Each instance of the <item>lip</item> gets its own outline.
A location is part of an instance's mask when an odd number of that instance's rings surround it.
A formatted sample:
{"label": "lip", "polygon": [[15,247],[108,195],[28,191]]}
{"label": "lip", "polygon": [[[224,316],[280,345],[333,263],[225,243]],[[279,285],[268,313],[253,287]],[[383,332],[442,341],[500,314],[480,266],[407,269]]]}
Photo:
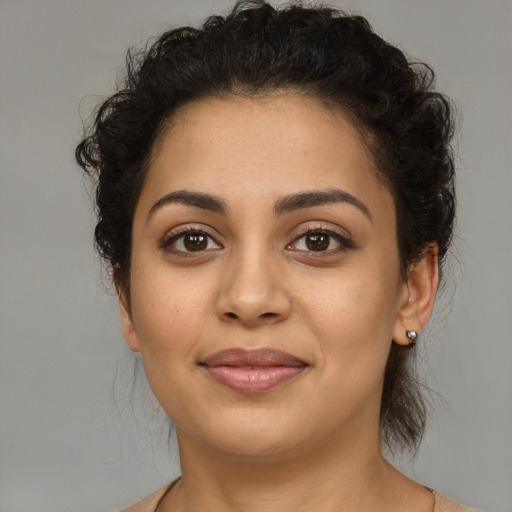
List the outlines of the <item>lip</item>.
{"label": "lip", "polygon": [[233,390],[244,393],[259,393],[267,391],[285,383],[299,376],[308,366],[306,362],[286,352],[270,348],[252,349],[233,348],[217,352],[207,357],[201,364],[207,373],[217,382]]}

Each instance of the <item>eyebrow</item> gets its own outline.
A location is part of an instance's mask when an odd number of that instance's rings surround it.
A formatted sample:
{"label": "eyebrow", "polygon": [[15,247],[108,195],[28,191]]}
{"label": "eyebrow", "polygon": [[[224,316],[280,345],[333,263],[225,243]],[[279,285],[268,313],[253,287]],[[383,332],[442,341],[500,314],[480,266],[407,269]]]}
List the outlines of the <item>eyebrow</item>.
{"label": "eyebrow", "polygon": [[148,218],[152,216],[156,211],[169,204],[177,203],[199,208],[223,215],[227,215],[228,209],[226,202],[220,198],[209,194],[198,192],[183,190],[178,190],[170,193],[164,196],[155,203],[151,208],[148,215]]}
{"label": "eyebrow", "polygon": [[278,200],[274,207],[274,212],[277,217],[300,209],[313,207],[333,203],[345,203],[354,206],[367,216],[370,221],[373,221],[369,210],[363,202],[354,196],[340,189],[331,189],[323,191],[307,191],[296,194],[290,194]]}
{"label": "eyebrow", "polygon": [[[356,207],[372,221],[372,218],[368,208],[362,201],[345,191],[338,189],[330,189],[321,191],[323,190],[306,191],[285,196],[279,199],[274,206],[274,215],[279,216],[302,209],[334,203],[344,203],[352,205]],[[167,194],[157,201],[151,208],[148,215],[148,219],[158,210],[167,205],[177,203],[210,211],[225,216],[229,213],[229,209],[226,202],[221,198],[210,194],[192,191],[180,190]]]}

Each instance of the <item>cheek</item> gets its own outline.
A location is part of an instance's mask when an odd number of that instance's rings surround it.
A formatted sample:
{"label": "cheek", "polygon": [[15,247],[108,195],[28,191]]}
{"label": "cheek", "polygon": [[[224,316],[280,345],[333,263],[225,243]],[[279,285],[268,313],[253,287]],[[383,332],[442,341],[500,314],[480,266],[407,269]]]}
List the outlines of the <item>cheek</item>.
{"label": "cheek", "polygon": [[321,282],[310,283],[309,294],[301,292],[303,310],[301,314],[318,341],[324,363],[328,366],[340,368],[349,375],[355,372],[375,371],[385,365],[390,346],[397,313],[396,284],[392,278],[384,278],[375,270],[379,267],[366,266],[374,271],[366,271],[360,267],[349,272],[341,272],[337,275],[333,274]]}
{"label": "cheek", "polygon": [[207,299],[200,292],[203,288],[178,279],[158,271],[153,265],[152,272],[145,274],[140,272],[132,282],[132,307],[134,324],[140,348],[140,353],[146,376],[155,396],[168,415],[176,416],[183,404],[195,399],[193,389],[183,385],[190,377],[190,371],[196,369],[197,344],[201,337]]}
{"label": "cheek", "polygon": [[145,266],[152,271],[148,272],[141,271],[134,273],[132,284],[132,307],[134,324],[141,347],[142,357],[155,353],[162,354],[171,354],[191,348],[192,343],[201,329],[210,301],[208,283],[193,277],[185,278],[183,272],[179,274],[161,271],[155,266]]}
{"label": "cheek", "polygon": [[328,329],[344,331],[348,330],[361,333],[369,333],[375,330],[382,331],[394,324],[396,313],[396,286],[370,273],[365,274],[359,270],[351,272],[344,272],[337,275],[333,274],[322,282],[310,282],[309,291],[298,292],[302,298],[297,300],[304,302],[304,309],[309,311],[311,321],[317,330]]}

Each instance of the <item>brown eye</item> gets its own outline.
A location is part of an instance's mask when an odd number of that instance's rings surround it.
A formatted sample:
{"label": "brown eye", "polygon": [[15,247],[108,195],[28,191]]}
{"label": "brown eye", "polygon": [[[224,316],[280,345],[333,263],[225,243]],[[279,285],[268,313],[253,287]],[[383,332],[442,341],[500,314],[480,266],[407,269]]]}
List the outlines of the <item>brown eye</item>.
{"label": "brown eye", "polygon": [[353,242],[339,233],[329,230],[311,230],[295,239],[287,248],[296,251],[303,251],[309,253],[320,253],[333,254],[344,250],[353,248],[354,246]]}
{"label": "brown eye", "polygon": [[183,241],[184,247],[189,251],[193,252],[194,251],[201,251],[206,249],[208,244],[208,240],[207,236],[201,233],[189,233],[183,236]]}
{"label": "brown eye", "polygon": [[316,233],[310,234],[305,236],[305,243],[308,250],[313,251],[323,251],[329,248],[330,242],[330,236],[324,233]]}
{"label": "brown eye", "polygon": [[177,253],[198,253],[205,251],[217,250],[222,248],[210,235],[205,232],[193,230],[183,232],[170,237],[168,240],[164,241],[163,246],[167,251]]}

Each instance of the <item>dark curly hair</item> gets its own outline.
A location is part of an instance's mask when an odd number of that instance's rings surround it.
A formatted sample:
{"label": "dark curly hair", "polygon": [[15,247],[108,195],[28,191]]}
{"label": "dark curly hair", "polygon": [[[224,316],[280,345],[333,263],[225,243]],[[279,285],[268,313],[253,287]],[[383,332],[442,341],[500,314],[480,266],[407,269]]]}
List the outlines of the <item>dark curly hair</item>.
{"label": "dark curly hair", "polygon": [[[126,77],[121,87],[99,107],[93,123],[76,149],[76,160],[85,171],[96,178],[96,204],[98,219],[95,235],[97,249],[112,271],[115,284],[128,291],[133,216],[148,167],[149,156],[156,140],[175,111],[188,102],[211,96],[253,96],[288,90],[308,95],[333,108],[342,108],[362,130],[383,182],[389,187],[395,199],[400,262],[403,273],[434,243],[438,244],[440,265],[444,260],[452,235],[455,208],[454,165],[450,143],[453,131],[453,115],[449,100],[433,89],[434,72],[424,63],[410,63],[401,51],[378,36],[365,18],[327,7],[306,7],[299,3],[276,9],[265,1],[239,1],[226,17],[209,17],[201,28],[184,27],[166,32],[142,53],[128,52]],[[412,352],[393,343],[386,366],[380,420],[382,441],[390,448],[417,448],[425,429],[426,407],[414,370]]]}

